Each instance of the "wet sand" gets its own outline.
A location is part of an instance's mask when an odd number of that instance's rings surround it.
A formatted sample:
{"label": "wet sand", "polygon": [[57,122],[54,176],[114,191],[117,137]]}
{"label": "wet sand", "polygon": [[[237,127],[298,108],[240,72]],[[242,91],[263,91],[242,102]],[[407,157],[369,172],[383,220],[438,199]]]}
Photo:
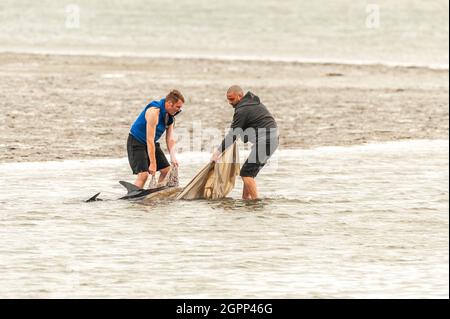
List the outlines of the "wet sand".
{"label": "wet sand", "polygon": [[[178,118],[176,132],[191,132],[194,122],[201,122],[201,127],[224,130],[230,123],[233,111],[225,100],[225,91],[231,84],[238,84],[258,95],[274,115],[280,128],[281,148],[310,148],[319,146],[363,144],[367,142],[409,139],[449,139],[449,70],[435,70],[423,68],[389,67],[379,65],[367,66],[255,61],[228,61],[220,60],[49,55],[4,53],[0,56],[0,124],[0,162],[42,161],[81,158],[118,158],[126,156],[126,140],[130,125],[148,102],[162,97],[172,88],[179,88],[187,99],[184,112]],[[208,151],[208,136],[204,133],[202,150]],[[187,139],[181,139],[179,146],[188,151]]]}

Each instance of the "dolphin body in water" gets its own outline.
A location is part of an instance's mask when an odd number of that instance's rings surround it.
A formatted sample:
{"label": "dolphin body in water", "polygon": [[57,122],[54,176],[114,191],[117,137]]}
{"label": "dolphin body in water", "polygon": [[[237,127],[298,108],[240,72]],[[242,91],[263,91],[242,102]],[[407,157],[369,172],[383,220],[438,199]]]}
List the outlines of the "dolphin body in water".
{"label": "dolphin body in water", "polygon": [[118,199],[135,200],[140,200],[147,201],[145,200],[167,199],[171,199],[176,197],[182,190],[182,188],[177,186],[171,186],[167,185],[148,189],[141,189],[130,183],[123,181],[118,182],[127,189],[128,193],[124,196]]}
{"label": "dolphin body in water", "polygon": [[[153,188],[147,189],[143,189],[139,188],[133,184],[125,181],[119,181],[119,183],[127,189],[127,194],[117,199],[121,200],[147,200],[152,199],[173,198],[181,192],[183,188],[171,186],[164,186]],[[84,202],[102,201],[103,200],[97,197],[101,194],[99,192]]]}
{"label": "dolphin body in water", "polygon": [[125,196],[118,198],[121,199],[138,199],[159,191],[163,190],[168,188],[168,186],[165,186],[148,189],[141,189],[136,186],[133,184],[123,181],[119,181],[119,183],[127,189],[127,193]]}

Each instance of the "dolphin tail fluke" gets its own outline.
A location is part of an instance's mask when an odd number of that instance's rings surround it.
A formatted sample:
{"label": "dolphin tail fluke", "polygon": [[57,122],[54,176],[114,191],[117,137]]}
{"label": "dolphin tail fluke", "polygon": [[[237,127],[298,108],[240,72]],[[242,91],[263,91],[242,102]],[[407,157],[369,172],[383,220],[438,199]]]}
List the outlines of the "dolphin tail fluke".
{"label": "dolphin tail fluke", "polygon": [[100,192],[96,194],[84,202],[89,202],[100,201],[102,200],[97,198],[100,194]]}

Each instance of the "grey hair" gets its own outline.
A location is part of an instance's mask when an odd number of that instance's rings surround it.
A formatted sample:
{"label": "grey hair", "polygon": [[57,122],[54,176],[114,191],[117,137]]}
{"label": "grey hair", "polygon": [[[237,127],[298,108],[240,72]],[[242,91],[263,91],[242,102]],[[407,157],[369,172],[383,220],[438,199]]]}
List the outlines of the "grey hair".
{"label": "grey hair", "polygon": [[240,86],[236,85],[231,86],[227,91],[227,94],[234,93],[239,94],[237,95],[243,96],[244,94],[243,90]]}

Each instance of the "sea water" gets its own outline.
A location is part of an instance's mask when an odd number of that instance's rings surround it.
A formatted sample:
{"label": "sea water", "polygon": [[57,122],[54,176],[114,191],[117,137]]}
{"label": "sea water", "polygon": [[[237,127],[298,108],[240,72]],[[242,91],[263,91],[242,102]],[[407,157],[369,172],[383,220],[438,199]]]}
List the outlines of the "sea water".
{"label": "sea water", "polygon": [[283,1],[273,0],[224,0],[220,1],[198,0],[125,0],[79,0],[63,1],[1,0],[0,5],[0,51],[51,52],[55,53],[148,56],[207,57],[212,58],[238,58],[347,63],[380,63],[390,65],[413,65],[435,67],[448,69],[449,57],[449,4],[447,0],[424,1],[420,0],[378,0],[374,1],[352,0]]}
{"label": "sea water", "polygon": [[[261,199],[256,201],[240,201],[242,186],[240,179],[229,197],[221,200],[159,201],[147,205],[116,199],[125,193],[118,180],[134,181],[126,159],[76,160],[56,162],[0,163],[0,298],[114,297],[137,298],[392,298],[449,298],[449,153],[448,140],[412,140],[344,147],[279,150],[257,178]],[[179,155],[181,185],[185,185],[209,159],[210,153],[185,153]],[[100,191],[103,201],[86,203],[86,199]],[[241,152],[241,158],[245,161],[246,152]]]}

